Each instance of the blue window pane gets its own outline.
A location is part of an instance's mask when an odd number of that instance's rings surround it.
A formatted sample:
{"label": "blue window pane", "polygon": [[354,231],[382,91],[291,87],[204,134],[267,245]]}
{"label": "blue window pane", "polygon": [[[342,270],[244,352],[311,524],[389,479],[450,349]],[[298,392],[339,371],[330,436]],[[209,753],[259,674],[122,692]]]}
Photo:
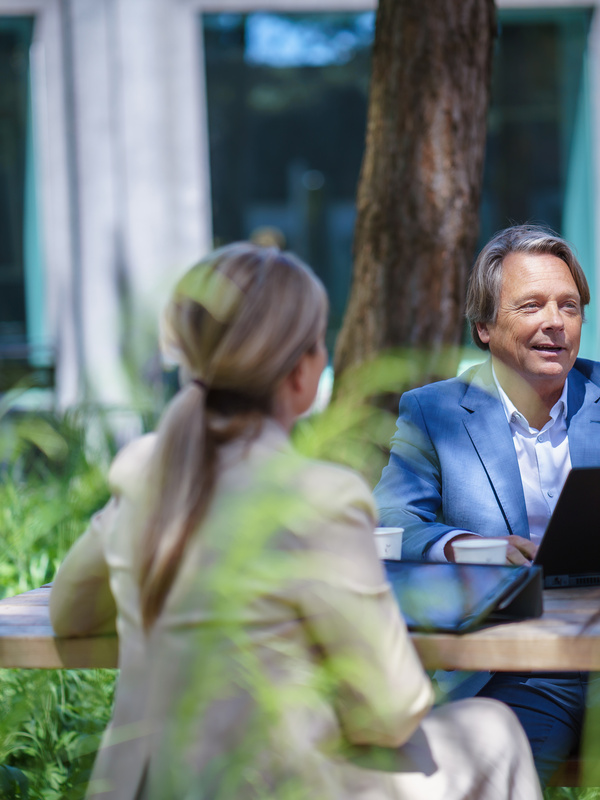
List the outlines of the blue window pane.
{"label": "blue window pane", "polygon": [[575,131],[575,106],[582,81],[589,21],[588,12],[581,10],[501,15],[492,82],[492,99],[489,117],[481,222],[481,236],[484,241],[496,230],[513,222],[544,222],[558,231],[563,231],[563,216],[572,142]]}
{"label": "blue window pane", "polygon": [[8,17],[0,19],[0,342],[22,344],[26,342],[26,322],[24,270],[25,175],[27,148],[29,53],[33,24],[31,18]]}
{"label": "blue window pane", "polygon": [[363,152],[374,14],[327,14],[287,15],[262,13],[246,15],[208,15],[203,18],[206,59],[214,236],[217,244],[242,238],[274,237],[306,259],[323,278],[332,300],[331,332],[339,328],[347,299],[351,269],[351,246],[355,215],[355,192]]}

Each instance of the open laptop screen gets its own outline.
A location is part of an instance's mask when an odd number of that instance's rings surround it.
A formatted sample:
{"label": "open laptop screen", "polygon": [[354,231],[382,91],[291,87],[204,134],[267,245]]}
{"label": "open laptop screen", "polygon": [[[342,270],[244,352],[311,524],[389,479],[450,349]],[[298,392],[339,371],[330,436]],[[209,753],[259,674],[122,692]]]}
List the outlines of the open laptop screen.
{"label": "open laptop screen", "polygon": [[600,585],[600,468],[573,468],[568,476],[541,542],[534,563],[543,568],[545,588],[554,588],[574,586]]}

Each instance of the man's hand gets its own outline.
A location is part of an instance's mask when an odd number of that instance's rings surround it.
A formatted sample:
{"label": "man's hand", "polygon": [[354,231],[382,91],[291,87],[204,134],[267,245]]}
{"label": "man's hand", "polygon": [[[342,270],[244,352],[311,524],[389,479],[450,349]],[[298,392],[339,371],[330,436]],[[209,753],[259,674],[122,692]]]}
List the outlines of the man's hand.
{"label": "man's hand", "polygon": [[506,538],[508,542],[507,557],[508,563],[516,565],[531,565],[532,562],[537,552],[538,547],[529,539],[516,535],[511,535]]}
{"label": "man's hand", "polygon": [[[507,557],[507,563],[515,565],[530,565],[537,551],[537,546],[530,540],[520,536],[515,535],[511,535],[506,537],[493,537],[496,538],[502,538],[508,540]],[[448,541],[444,547],[444,553],[449,562],[455,562],[454,552],[452,546],[453,542],[463,539],[482,538],[482,537],[467,533],[457,535]]]}

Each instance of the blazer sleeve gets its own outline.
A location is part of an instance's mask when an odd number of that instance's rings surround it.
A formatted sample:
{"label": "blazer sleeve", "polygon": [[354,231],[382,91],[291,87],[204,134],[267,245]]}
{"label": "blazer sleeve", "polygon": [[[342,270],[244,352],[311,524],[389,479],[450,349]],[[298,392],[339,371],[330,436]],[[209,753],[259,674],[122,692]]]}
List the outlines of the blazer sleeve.
{"label": "blazer sleeve", "polygon": [[346,740],[352,744],[398,747],[409,739],[433,702],[433,690],[411,641],[376,552],[373,534],[374,512],[371,492],[358,476],[348,473],[332,483],[330,475],[321,482],[330,487],[328,508],[336,507],[336,514],[328,517],[322,526],[314,526],[310,538],[312,579],[300,598],[302,613],[311,638],[321,653],[326,670],[332,674],[335,691],[335,708]]}
{"label": "blazer sleeve", "polygon": [[374,491],[374,496],[378,507],[380,523],[387,526],[399,526],[404,528],[403,549],[403,560],[420,560],[425,558],[432,545],[445,535],[454,531],[465,530],[443,524],[442,519],[442,472],[438,453],[430,432],[426,414],[416,392],[410,392],[403,395],[400,402],[396,431],[393,438],[389,462],[382,472],[382,476]]}
{"label": "blazer sleeve", "polygon": [[116,605],[109,581],[110,572],[107,560],[107,542],[112,532],[124,526],[125,535],[131,535],[132,521],[123,516],[126,508],[131,508],[131,498],[138,496],[144,487],[143,477],[153,451],[156,435],[150,434],[134,440],[121,450],[112,463],[108,477],[112,498],[102,510],[92,517],[89,527],[75,543],[63,561],[54,580],[50,597],[50,618],[57,636],[81,636],[112,632],[116,630]]}
{"label": "blazer sleeve", "polygon": [[108,566],[104,557],[102,542],[102,532],[105,527],[110,525],[117,511],[118,499],[113,497],[105,507],[93,517],[87,530],[75,543],[63,561],[53,582],[49,605],[51,623],[57,636],[70,637],[116,632],[116,606],[110,587]]}

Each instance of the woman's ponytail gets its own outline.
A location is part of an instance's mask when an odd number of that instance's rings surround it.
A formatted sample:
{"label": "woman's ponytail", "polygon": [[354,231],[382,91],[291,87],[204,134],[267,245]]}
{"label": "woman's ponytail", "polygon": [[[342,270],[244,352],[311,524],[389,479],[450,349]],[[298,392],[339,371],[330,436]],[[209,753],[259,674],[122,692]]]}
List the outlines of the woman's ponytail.
{"label": "woman's ponytail", "polygon": [[170,350],[185,372],[188,382],[169,405],[158,428],[157,445],[151,461],[148,490],[149,512],[142,538],[142,559],[139,573],[143,627],[150,628],[161,611],[178,570],[187,543],[207,513],[217,481],[219,448],[242,436],[249,439],[258,434],[264,417],[270,415],[276,390],[304,353],[312,348],[324,330],[328,303],[324,288],[313,272],[293,255],[240,242],[220,249],[191,269],[179,282],[165,317],[165,339]]}

